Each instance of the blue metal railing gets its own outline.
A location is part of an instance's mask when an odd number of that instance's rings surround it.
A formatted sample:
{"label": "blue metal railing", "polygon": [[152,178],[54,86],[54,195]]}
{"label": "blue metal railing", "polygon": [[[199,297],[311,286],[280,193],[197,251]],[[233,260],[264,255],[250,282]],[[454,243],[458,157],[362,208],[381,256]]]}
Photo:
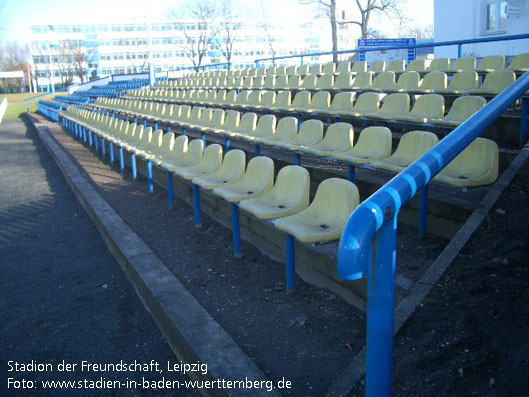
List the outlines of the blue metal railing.
{"label": "blue metal railing", "polygon": [[26,109],[29,113],[29,101],[34,100],[38,98],[41,98],[46,96],[53,95],[60,92],[66,92],[68,89],[68,87],[67,87],[54,91],[56,92],[48,92],[32,97],[24,99],[25,105],[26,105]]}
{"label": "blue metal railing", "polygon": [[[527,72],[483,108],[449,134],[434,147],[363,202],[353,213],[346,224],[339,244],[338,257],[338,274],[342,279],[353,280],[367,277],[367,347],[366,370],[366,396],[389,396],[391,391],[391,370],[392,364],[395,285],[397,216],[401,208],[418,192],[426,189],[430,181],[506,110],[516,102],[529,88],[529,72]],[[522,121],[527,129],[527,98],[523,98],[522,108]]]}
{"label": "blue metal railing", "polygon": [[374,47],[366,49],[360,49],[324,52],[300,54],[267,58],[262,58],[254,60],[256,67],[259,67],[259,63],[264,61],[286,59],[300,58],[301,65],[303,63],[303,57],[310,57],[326,55],[341,54],[362,53],[374,51],[402,49],[424,48],[428,47],[451,46],[458,45],[458,57],[461,57],[462,53],[462,46],[466,44],[484,43],[486,42],[505,41],[525,39],[529,39],[529,34],[520,34],[518,35],[514,35],[498,37],[490,37],[479,39],[470,39],[449,41],[399,46],[386,46]]}

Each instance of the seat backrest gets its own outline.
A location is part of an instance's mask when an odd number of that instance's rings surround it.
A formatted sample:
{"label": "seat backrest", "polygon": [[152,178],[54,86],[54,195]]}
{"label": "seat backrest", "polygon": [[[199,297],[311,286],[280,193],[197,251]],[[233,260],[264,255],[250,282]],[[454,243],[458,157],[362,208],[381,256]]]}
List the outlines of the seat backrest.
{"label": "seat backrest", "polygon": [[413,90],[418,88],[419,86],[420,76],[418,72],[414,71],[409,71],[401,74],[398,79],[396,86],[398,89]]}
{"label": "seat backrest", "polygon": [[293,143],[305,146],[311,146],[319,142],[323,139],[323,122],[320,120],[311,119],[303,122],[301,125],[299,132],[293,140]]}
{"label": "seat backrest", "polygon": [[279,170],[274,186],[267,194],[267,201],[274,203],[280,202],[287,207],[298,207],[300,211],[308,207],[309,203],[310,183],[310,176],[307,170],[300,166],[292,165],[288,165]]}
{"label": "seat backrest", "polygon": [[288,66],[285,73],[290,76],[293,75],[297,74],[297,69],[299,68],[295,65],[291,65],[293,66]]}
{"label": "seat backrest", "polygon": [[306,75],[303,79],[301,86],[302,88],[309,89],[314,89],[318,87],[318,77],[316,74],[312,73],[313,74]]}
{"label": "seat backrest", "polygon": [[241,90],[243,91],[239,91],[239,92],[236,99],[235,104],[240,105],[244,105],[248,104],[248,102],[249,96],[252,91],[248,90]]}
{"label": "seat backrest", "polygon": [[268,75],[274,75],[276,72],[276,67],[274,66],[270,66],[265,69],[265,74]]}
{"label": "seat backrest", "polygon": [[347,180],[338,178],[328,178],[321,182],[316,191],[313,201],[307,209],[306,213],[313,223],[318,224],[324,229],[331,225],[335,226],[340,225],[344,226],[350,215],[358,205],[360,200],[359,191],[355,184]]}
{"label": "seat backrest", "polygon": [[222,109],[214,109],[209,126],[213,128],[215,128],[220,129],[222,126],[224,122],[225,118],[225,111]]}
{"label": "seat backrest", "polygon": [[275,106],[280,107],[287,107],[291,106],[291,91],[287,90],[283,91],[279,91],[276,96],[275,102]]}
{"label": "seat backrest", "polygon": [[322,65],[322,73],[325,74],[332,74],[335,72],[336,64],[333,62],[329,62]]}
{"label": "seat backrest", "polygon": [[449,91],[450,90],[467,91],[474,90],[478,88],[478,74],[474,71],[465,71],[459,72],[454,74],[448,86]]}
{"label": "seat backrest", "polygon": [[295,96],[291,106],[295,108],[308,108],[310,104],[311,99],[311,95],[310,92],[306,91],[301,91],[303,92],[298,92]]}
{"label": "seat backrest", "polygon": [[336,73],[340,74],[343,73],[350,73],[351,65],[352,64],[348,61],[341,61],[343,62],[339,62],[336,68]]}
{"label": "seat backrest", "polygon": [[449,121],[463,122],[487,104],[486,99],[480,96],[462,96],[455,99],[447,115],[442,119]]}
{"label": "seat backrest", "polygon": [[363,156],[373,158],[384,158],[391,155],[392,141],[392,134],[388,127],[373,126],[365,128],[361,131],[357,142],[354,147],[354,151]]}
{"label": "seat backrest", "polygon": [[485,138],[478,137],[447,165],[440,173],[458,177],[462,174],[473,174],[482,175],[486,173],[490,173],[490,180],[494,181],[498,178],[499,160],[499,150],[498,146],[495,142]]}
{"label": "seat backrest", "polygon": [[309,65],[300,65],[297,70],[297,74],[303,76],[309,74]]}
{"label": "seat backrest", "polygon": [[271,158],[263,156],[257,156],[248,161],[248,166],[244,175],[240,182],[240,183],[250,187],[254,186],[261,188],[264,186],[264,191],[268,190],[273,186],[274,176],[274,163]]}
{"label": "seat backrest", "polygon": [[351,72],[354,73],[359,73],[366,72],[367,70],[367,62],[363,61],[356,61],[352,64],[351,68]]}
{"label": "seat backrest", "polygon": [[512,60],[508,67],[509,70],[522,71],[529,71],[529,53],[523,53],[525,54],[520,54],[515,56]]}
{"label": "seat backrest", "polygon": [[373,74],[370,72],[359,72],[352,83],[351,88],[354,89],[364,89],[371,88],[372,86],[372,78]]}
{"label": "seat backrest", "polygon": [[201,113],[199,123],[202,126],[208,126],[211,124],[211,120],[213,112],[213,109],[211,108],[204,108]]}
{"label": "seat backrest", "polygon": [[406,71],[426,72],[426,60],[424,59],[413,59],[408,65],[406,69]]}
{"label": "seat backrest", "polygon": [[426,74],[423,78],[420,83],[420,89],[427,89],[435,91],[438,90],[446,89],[447,85],[447,76],[445,72],[438,71],[434,71]]}
{"label": "seat backrest", "polygon": [[383,72],[386,71],[386,61],[382,60],[377,60],[369,63],[369,71],[375,73]]}
{"label": "seat backrest", "polygon": [[435,71],[441,71],[445,72],[449,70],[450,62],[449,58],[436,58],[431,61],[431,62],[427,69],[428,72]]}
{"label": "seat backrest", "polygon": [[231,90],[227,92],[225,101],[224,102],[224,103],[231,104],[235,104],[237,100],[237,90]]}
{"label": "seat backrest", "polygon": [[333,98],[331,103],[330,110],[337,111],[337,112],[342,111],[348,111],[352,110],[355,96],[355,92],[341,92],[336,94]]}
{"label": "seat backrest", "polygon": [[301,75],[293,75],[289,77],[288,82],[288,88],[290,88],[295,89],[300,87],[302,83],[302,79]]}
{"label": "seat backrest", "polygon": [[275,86],[272,88],[280,89],[284,89],[288,88],[288,75],[286,74],[276,75]]}
{"label": "seat backrest", "polygon": [[367,113],[371,113],[379,111],[380,102],[380,98],[378,94],[373,92],[367,92],[359,95],[353,107],[353,111],[358,112]]}
{"label": "seat backrest", "polygon": [[195,124],[199,124],[201,114],[204,109],[203,107],[196,106],[192,108],[191,113],[189,119],[188,118],[189,123]]}
{"label": "seat backrest", "polygon": [[322,74],[322,65],[318,63],[316,64],[314,64],[310,65],[309,70],[309,74],[313,74],[318,75]]}
{"label": "seat backrest", "polygon": [[298,126],[298,120],[296,117],[288,116],[280,119],[277,124],[276,129],[274,133],[274,136],[285,138],[293,138],[297,134]]}
{"label": "seat backrest", "polygon": [[224,125],[223,123],[222,128],[222,129],[228,131],[233,131],[239,126],[240,116],[240,112],[233,110],[228,110],[225,115]]}
{"label": "seat backrest", "polygon": [[224,158],[218,173],[229,180],[235,180],[241,178],[245,171],[246,165],[246,156],[244,151],[237,149],[232,149],[225,154]]}
{"label": "seat backrest", "polygon": [[310,109],[323,110],[328,110],[330,107],[331,98],[331,94],[327,91],[319,91],[314,94],[311,99],[309,107]]}
{"label": "seat backrest", "polygon": [[393,60],[389,63],[387,67],[387,71],[391,71],[396,73],[400,73],[405,71],[405,61],[400,59],[395,59],[397,60]]}
{"label": "seat backrest", "polygon": [[324,136],[323,141],[333,147],[339,147],[344,149],[352,147],[354,142],[354,131],[352,125],[348,123],[342,122],[337,122],[330,125],[327,129]]}
{"label": "seat backrest", "polygon": [[263,88],[271,89],[274,88],[276,81],[276,76],[274,75],[267,75],[265,78],[263,86]]}
{"label": "seat backrest", "polygon": [[245,89],[249,89],[253,87],[253,77],[251,76],[246,76],[243,81],[242,88]]}
{"label": "seat backrest", "polygon": [[388,114],[402,115],[409,112],[410,102],[410,98],[408,94],[404,93],[395,93],[386,96],[383,101],[382,107],[380,108],[379,113]]}
{"label": "seat backrest", "polygon": [[275,105],[276,97],[276,92],[274,91],[266,91],[262,93],[261,97],[260,106],[264,108],[266,108],[271,107]]}
{"label": "seat backrest", "polygon": [[501,70],[505,68],[505,56],[503,55],[494,55],[490,56],[487,56],[482,59],[479,65],[478,69],[481,70]]}
{"label": "seat backrest", "polygon": [[250,91],[250,92],[248,96],[247,104],[251,106],[259,105],[260,104],[262,95],[262,91],[258,90]]}
{"label": "seat backrest", "polygon": [[514,82],[515,82],[516,78],[515,73],[511,70],[496,70],[491,72],[486,75],[482,85],[480,89],[493,91],[498,93],[502,91]]}
{"label": "seat backrest", "polygon": [[239,126],[237,127],[235,131],[242,133],[246,135],[252,135],[256,128],[257,118],[257,114],[252,112],[247,112],[249,113],[244,113],[240,120]]}
{"label": "seat backrest", "polygon": [[341,73],[335,78],[334,87],[336,89],[350,89],[352,85],[353,79],[353,74],[348,72],[343,72],[345,73]]}
{"label": "seat backrest", "polygon": [[405,133],[401,138],[395,152],[390,158],[398,159],[401,164],[409,165],[432,148],[438,143],[438,137],[434,133],[426,131],[418,131],[416,130]]}
{"label": "seat backrest", "polygon": [[334,87],[334,75],[332,74],[323,74],[320,78],[318,83],[318,87],[320,90],[333,89]]}
{"label": "seat backrest", "polygon": [[223,151],[223,147],[220,145],[215,143],[207,146],[206,147],[202,158],[200,164],[205,165],[209,165],[215,167],[215,170],[219,168],[222,162]]}
{"label": "seat backrest", "polygon": [[286,74],[286,66],[282,65],[278,65],[280,66],[276,66],[275,74],[278,75],[282,74]]}
{"label": "seat backrest", "polygon": [[425,117],[431,119],[441,119],[444,115],[444,96],[437,94],[428,94],[426,95],[422,95],[417,98],[413,107],[410,112],[410,116],[416,116]]}
{"label": "seat backrest", "polygon": [[267,114],[262,116],[258,119],[257,124],[253,133],[254,136],[265,136],[272,135],[276,128],[276,116]]}
{"label": "seat backrest", "polygon": [[373,84],[373,88],[382,90],[386,89],[390,89],[394,88],[396,84],[395,81],[395,73],[392,71],[385,71],[387,72],[382,72],[377,74],[375,81]]}

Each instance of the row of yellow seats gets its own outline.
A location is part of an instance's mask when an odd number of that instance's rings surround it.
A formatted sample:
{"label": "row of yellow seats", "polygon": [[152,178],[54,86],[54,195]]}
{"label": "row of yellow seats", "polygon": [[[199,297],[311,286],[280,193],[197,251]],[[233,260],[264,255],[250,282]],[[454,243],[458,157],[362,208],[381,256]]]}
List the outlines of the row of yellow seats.
{"label": "row of yellow seats", "polygon": [[152,131],[151,127],[144,128],[142,124],[135,124],[85,111],[81,111],[75,119],[77,123],[107,140],[116,144],[166,170],[218,195],[231,203],[238,203],[241,208],[262,219],[276,219],[273,225],[304,242],[320,242],[338,239],[348,218],[359,202],[358,188],[351,182],[337,178],[330,178],[320,183],[313,200],[309,205],[310,178],[307,170],[302,167],[292,165],[284,167],[280,170],[274,184],[274,162],[270,157],[258,156],[251,159],[246,169],[246,156],[242,150],[230,150],[223,158],[223,147],[217,144],[210,144],[204,150],[204,142],[198,138],[189,142],[187,136],[175,137],[174,133],[165,133],[161,130]]}
{"label": "row of yellow seats", "polygon": [[[320,91],[313,94],[307,91],[298,92],[291,102],[291,91],[276,92],[272,91],[252,91],[246,90],[238,92],[190,91],[188,98],[174,99],[173,101],[193,105],[266,111],[275,112],[288,112],[326,116],[335,116],[399,121],[405,123],[428,123],[445,127],[456,127],[486,105],[487,101],[482,96],[463,96],[456,98],[448,113],[445,115],[444,97],[438,94],[429,94],[418,96],[410,111],[410,95],[403,93],[396,93],[385,95],[373,92],[364,92],[357,96],[355,92],[342,92],[337,94],[331,99],[331,94],[326,91]],[[123,106],[122,110],[135,108],[139,111],[142,105],[140,101],[121,99],[102,99],[96,104],[110,108],[114,106]],[[144,102],[143,109],[150,109],[154,112],[147,115],[163,117],[162,110],[174,114],[168,106],[154,102]],[[164,96],[163,102],[172,102]]]}
{"label": "row of yellow seats", "polygon": [[[192,108],[184,105],[172,110],[171,118],[164,117],[164,107],[157,104],[155,108],[163,114],[153,114],[133,113],[143,117],[150,117],[188,129],[219,134],[257,144],[263,144],[323,157],[330,157],[354,165],[362,165],[369,164],[373,167],[396,172],[400,172],[437,143],[437,135],[423,131],[412,131],[403,136],[395,153],[391,156],[392,138],[390,130],[385,127],[370,127],[362,130],[357,143],[353,147],[354,135],[353,128],[350,124],[341,122],[331,124],[324,133],[323,123],[319,120],[308,120],[302,123],[298,133],[298,119],[290,116],[282,118],[277,122],[276,117],[272,115],[264,115],[259,118],[255,113],[246,113],[242,115],[237,111],[196,107]],[[434,180],[456,186],[474,186],[492,183],[497,179],[499,150],[496,144],[490,140],[479,138],[448,167]]]}
{"label": "row of yellow seats", "polygon": [[[216,78],[206,79],[201,83],[193,87],[185,87],[186,91],[211,89],[222,90],[263,89],[270,90],[291,90],[300,91],[305,90],[316,91],[320,90],[333,91],[346,91],[350,90],[361,91],[400,92],[420,93],[431,92],[456,95],[463,94],[497,95],[516,80],[516,74],[511,70],[500,70],[487,73],[480,86],[478,73],[474,71],[466,71],[458,72],[449,78],[445,72],[436,71],[428,73],[421,78],[420,74],[414,71],[403,73],[397,78],[394,72],[382,72],[376,75],[371,72],[362,72],[355,75],[348,73],[343,73],[337,76],[330,74],[319,77],[315,74],[306,75],[302,80],[299,75],[291,76],[284,75],[255,78],[251,77],[241,78],[222,79]],[[179,92],[179,90],[163,89],[159,88],[127,91],[126,97],[140,98],[151,97],[172,96],[172,92]]]}

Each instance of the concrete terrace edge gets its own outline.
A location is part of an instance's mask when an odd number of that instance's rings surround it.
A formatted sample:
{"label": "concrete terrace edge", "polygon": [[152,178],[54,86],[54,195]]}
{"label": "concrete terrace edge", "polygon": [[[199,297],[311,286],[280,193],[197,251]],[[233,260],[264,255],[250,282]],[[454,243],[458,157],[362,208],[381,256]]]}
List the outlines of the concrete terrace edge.
{"label": "concrete terrace edge", "polygon": [[[96,226],[113,256],[129,279],[146,309],[155,321],[176,356],[181,360],[192,363],[200,361],[208,364],[208,373],[204,375],[197,373],[187,373],[195,380],[218,380],[243,381],[247,379],[254,381],[269,381],[265,375],[249,357],[245,354],[231,337],[210,315],[166,266],[154,255],[150,249],[128,226],[82,175],[77,167],[51,135],[48,128],[32,115],[28,114],[28,118],[43,143],[58,166],[77,198]],[[269,392],[264,389],[242,389],[200,389],[204,395],[236,395],[280,395],[276,390]]]}
{"label": "concrete terrace edge", "polygon": [[[398,332],[435,285],[481,224],[518,171],[529,157],[529,142],[522,149],[512,162],[486,194],[467,220],[434,262],[429,267],[411,289],[410,294],[405,297],[395,309],[394,324],[394,335],[396,336]],[[363,376],[365,372],[366,356],[365,346],[354,358],[348,366],[332,382],[327,394],[328,397],[344,397],[349,395],[353,387]]]}

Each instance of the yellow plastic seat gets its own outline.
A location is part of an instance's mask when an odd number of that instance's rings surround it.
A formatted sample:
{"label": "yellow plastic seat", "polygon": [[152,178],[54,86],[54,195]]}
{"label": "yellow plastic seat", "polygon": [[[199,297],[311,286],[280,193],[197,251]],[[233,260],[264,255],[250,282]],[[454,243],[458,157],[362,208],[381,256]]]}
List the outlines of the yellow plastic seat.
{"label": "yellow plastic seat", "polygon": [[273,115],[263,115],[257,120],[257,125],[254,130],[250,133],[246,134],[241,134],[236,137],[248,141],[252,141],[258,138],[264,138],[270,136],[274,133],[276,126],[276,117]]}
{"label": "yellow plastic seat", "polygon": [[499,149],[496,143],[488,139],[478,137],[437,175],[433,180],[437,182],[459,187],[468,187],[492,184],[497,180],[499,171]]}
{"label": "yellow plastic seat", "polygon": [[256,137],[254,141],[257,143],[261,143],[272,146],[282,142],[286,142],[291,140],[295,137],[297,133],[298,121],[295,117],[288,116],[280,119],[274,132],[271,136],[263,137]]}
{"label": "yellow plastic seat", "polygon": [[195,177],[192,179],[192,183],[199,186],[204,189],[211,190],[217,187],[227,186],[241,179],[244,174],[246,163],[246,157],[244,151],[237,149],[231,149],[225,156],[219,169],[214,173],[204,176]]}
{"label": "yellow plastic seat", "polygon": [[389,119],[394,119],[398,117],[403,115],[408,114],[410,106],[410,98],[408,94],[404,93],[395,93],[387,95],[384,99],[383,103],[380,109],[375,113],[364,114],[365,117],[372,118],[388,120]]}
{"label": "yellow plastic seat", "polygon": [[252,135],[256,128],[257,118],[257,114],[252,112],[244,113],[240,120],[239,125],[235,129],[230,131],[226,130],[222,133],[224,134],[233,137],[245,135]]}
{"label": "yellow plastic seat", "polygon": [[371,88],[372,91],[379,91],[384,92],[391,91],[395,90],[395,72],[380,72],[377,76]]}
{"label": "yellow plastic seat", "polygon": [[339,92],[333,97],[329,110],[320,110],[321,113],[334,115],[335,114],[340,114],[352,111],[355,96],[355,92]]}
{"label": "yellow plastic seat", "polygon": [[309,74],[319,75],[322,74],[322,64],[316,63],[318,64],[313,64],[309,66]]}
{"label": "yellow plastic seat", "polygon": [[475,113],[486,105],[487,101],[482,96],[463,96],[456,99],[452,105],[448,113],[444,118],[437,120],[429,120],[433,123],[439,125],[456,127],[472,116]]}
{"label": "yellow plastic seat", "polygon": [[268,107],[268,109],[272,110],[276,110],[286,108],[288,108],[292,106],[291,101],[291,91],[286,90],[284,91],[279,91],[276,96],[275,101],[273,105]]}
{"label": "yellow plastic seat", "polygon": [[319,142],[323,139],[323,122],[320,120],[314,120],[310,119],[312,120],[307,120],[302,123],[299,132],[295,137],[288,141],[284,142],[276,142],[275,145],[282,148],[290,150],[298,150],[304,147],[309,147],[314,145]]}
{"label": "yellow plastic seat", "polygon": [[459,94],[466,94],[477,89],[479,80],[478,75],[475,71],[462,71],[464,72],[459,72],[453,75],[452,79],[448,85],[447,89],[441,90],[437,90],[438,93]]}
{"label": "yellow plastic seat", "polygon": [[441,90],[445,90],[447,87],[447,76],[445,72],[438,71],[434,71],[426,74],[421,81],[419,87],[413,91],[420,93],[428,93],[437,92]]}
{"label": "yellow plastic seat", "polygon": [[336,65],[334,62],[329,62],[322,65],[321,73],[324,74],[333,74],[335,73]]}
{"label": "yellow plastic seat", "polygon": [[503,70],[505,67],[505,55],[494,55],[492,56],[487,56],[482,59],[479,66],[476,70],[479,72],[491,72],[497,70]]}
{"label": "yellow plastic seat", "polygon": [[436,58],[431,61],[431,62],[427,69],[428,72],[437,71],[446,72],[450,70],[450,59],[448,58]]}
{"label": "yellow plastic seat", "polygon": [[523,53],[525,54],[521,54],[514,56],[514,57],[509,65],[507,69],[512,70],[516,72],[525,72],[529,71],[529,53]]}
{"label": "yellow plastic seat", "polygon": [[386,127],[374,127],[368,127],[361,131],[360,135],[356,144],[353,148],[343,152],[331,153],[330,156],[338,160],[357,165],[370,163],[370,162],[383,159],[388,157],[391,155],[392,143],[392,135],[390,130]]}
{"label": "yellow plastic seat", "polygon": [[189,142],[188,148],[183,155],[178,157],[174,158],[172,156],[163,161],[160,165],[160,167],[167,171],[172,172],[181,167],[185,167],[194,165],[199,163],[203,156],[204,149],[203,151],[204,144],[201,139],[196,139]]}
{"label": "yellow plastic seat", "polygon": [[220,128],[213,128],[209,131],[216,133],[223,133],[235,130],[239,125],[240,119],[240,112],[233,110],[229,110],[225,113],[225,117],[224,122]]}
{"label": "yellow plastic seat", "polygon": [[412,72],[405,72],[400,75],[394,88],[389,88],[385,91],[392,92],[413,92],[419,88],[420,76],[418,72],[410,71]]}
{"label": "yellow plastic seat", "polygon": [[367,72],[367,62],[363,61],[355,61],[351,66],[351,73],[356,74],[360,73]]}
{"label": "yellow plastic seat", "polygon": [[286,74],[286,66],[282,65],[278,65],[280,66],[276,66],[275,72],[275,76],[276,75]]}
{"label": "yellow plastic seat", "polygon": [[175,174],[189,180],[199,176],[204,176],[212,174],[218,170],[222,162],[223,150],[222,146],[218,144],[212,144],[207,146],[202,158],[197,164],[179,168],[174,171]]}
{"label": "yellow plastic seat", "polygon": [[277,106],[276,110],[289,111],[294,111],[297,109],[306,109],[309,107],[311,99],[311,93],[308,91],[301,91],[296,94],[290,106],[286,107]]}
{"label": "yellow plastic seat", "polygon": [[162,144],[160,150],[156,152],[150,160],[154,165],[159,166],[165,161],[169,159],[177,159],[184,155],[187,150],[188,146],[188,137],[182,135],[175,138],[174,133],[166,133],[163,138],[166,142]]}
{"label": "yellow plastic seat", "polygon": [[386,71],[386,61],[382,60],[378,60],[371,62],[369,65],[369,71],[375,73],[380,73]]}
{"label": "yellow plastic seat", "polygon": [[150,141],[140,149],[143,149],[137,153],[141,156],[141,157],[145,159],[149,159],[153,157],[161,150],[164,143],[163,139],[164,135],[163,130],[157,128],[152,134]]}
{"label": "yellow plastic seat", "polygon": [[213,189],[213,193],[232,203],[237,203],[241,201],[260,196],[268,191],[272,188],[274,180],[274,162],[270,157],[258,156],[250,160],[246,171],[242,178],[235,182],[227,186],[219,187]]}
{"label": "yellow plastic seat", "polygon": [[276,100],[276,92],[274,91],[267,91],[262,94],[260,103],[259,104],[254,106],[255,109],[271,109],[275,106]]}
{"label": "yellow plastic seat", "polygon": [[262,95],[262,91],[260,90],[254,90],[250,92],[248,96],[245,104],[240,104],[239,107],[244,109],[245,108],[252,108],[259,105],[261,100]]}
{"label": "yellow plastic seat", "polygon": [[261,219],[273,219],[288,216],[302,211],[308,207],[309,203],[310,179],[308,171],[302,167],[293,165],[289,165],[282,168],[279,172],[274,186],[266,193],[258,197],[246,200],[240,201],[240,208],[248,212]]}
{"label": "yellow plastic seat", "polygon": [[471,92],[472,94],[485,95],[497,95],[510,85],[515,82],[516,78],[515,73],[511,70],[498,70],[488,73],[485,77],[482,86],[476,89]]}
{"label": "yellow plastic seat", "polygon": [[131,151],[149,134],[149,131],[152,135],[152,127],[144,128],[143,124],[138,124],[128,136],[122,146],[127,150]]}
{"label": "yellow plastic seat", "polygon": [[289,78],[290,77],[286,74],[282,74],[277,76],[276,77],[275,85],[272,87],[270,88],[277,89],[282,89],[284,90],[289,88],[288,84]]}
{"label": "yellow plastic seat", "polygon": [[251,76],[247,76],[243,79],[242,88],[243,89],[249,89],[253,88],[253,77]]}
{"label": "yellow plastic seat", "polygon": [[433,133],[425,131],[411,131],[406,133],[402,136],[395,152],[389,157],[385,159],[371,162],[371,166],[375,168],[390,171],[395,173],[399,173],[415,161],[438,143],[438,137]]}
{"label": "yellow plastic seat", "polygon": [[304,77],[302,82],[298,89],[301,90],[317,90],[318,86],[318,75],[313,73],[308,75]]}
{"label": "yellow plastic seat", "polygon": [[199,127],[198,129],[202,131],[214,130],[215,129],[220,129],[224,123],[225,117],[225,113],[223,109],[211,109],[213,110],[212,115],[208,123]]}
{"label": "yellow plastic seat", "polygon": [[388,65],[386,70],[389,71],[396,73],[401,73],[405,71],[405,61],[401,59],[394,59],[396,60],[392,60]]}
{"label": "yellow plastic seat", "polygon": [[298,67],[296,66],[297,65],[287,66],[285,74],[289,76],[290,76],[298,74]]}
{"label": "yellow plastic seat", "polygon": [[356,101],[353,106],[352,110],[348,112],[343,112],[344,115],[355,117],[362,117],[367,114],[373,114],[379,110],[380,101],[380,97],[378,93],[372,92],[367,92],[359,95]]}
{"label": "yellow plastic seat", "polygon": [[313,95],[309,104],[307,108],[296,109],[296,111],[301,111],[306,113],[310,113],[322,111],[326,111],[330,108],[331,96],[328,91],[319,91]]}
{"label": "yellow plastic seat", "polygon": [[317,90],[330,90],[334,89],[334,75],[332,74],[324,74],[319,78]]}
{"label": "yellow plastic seat", "polygon": [[319,156],[328,156],[336,152],[342,152],[350,149],[353,147],[354,137],[354,131],[351,124],[342,122],[338,122],[330,125],[327,129],[323,140],[311,146],[301,148],[302,151],[308,153]]}
{"label": "yellow plastic seat", "polygon": [[268,75],[272,75],[276,74],[276,67],[274,66],[270,66],[265,69],[265,74]]}
{"label": "yellow plastic seat", "polygon": [[335,90],[348,90],[352,88],[353,76],[353,74],[348,72],[344,72],[346,73],[341,73],[335,78],[334,89]]}
{"label": "yellow plastic seat", "polygon": [[348,61],[342,61],[337,64],[335,73],[338,74],[346,73],[350,73],[351,69],[351,63]]}
{"label": "yellow plastic seat", "polygon": [[316,192],[314,199],[308,208],[296,214],[278,219],[273,222],[275,227],[291,235],[301,242],[309,243],[313,243],[336,240],[340,238],[344,226],[350,215],[359,204],[359,193],[356,185],[349,181],[337,178],[330,178],[321,182]]}
{"label": "yellow plastic seat", "polygon": [[287,87],[288,89],[297,90],[299,89],[302,83],[302,79],[301,75],[293,75],[289,77]]}
{"label": "yellow plastic seat", "polygon": [[408,65],[406,69],[406,71],[425,72],[426,72],[427,68],[425,59],[413,59]]}
{"label": "yellow plastic seat", "polygon": [[476,69],[476,58],[472,56],[466,56],[468,57],[463,57],[455,59],[454,63],[451,69],[452,72],[473,71],[477,70]]}
{"label": "yellow plastic seat", "polygon": [[372,79],[373,73],[369,72],[358,72],[355,78],[352,83],[351,88],[353,90],[370,90],[372,86]]}
{"label": "yellow plastic seat", "polygon": [[425,123],[432,119],[440,119],[444,117],[444,96],[437,94],[426,94],[418,97],[411,111],[407,114],[399,115],[396,119],[400,121],[405,121],[417,123]]}
{"label": "yellow plastic seat", "polygon": [[262,88],[267,89],[273,89],[275,88],[276,80],[276,76],[274,75],[267,75],[264,80]]}
{"label": "yellow plastic seat", "polygon": [[212,113],[213,115],[213,109],[211,108],[202,108],[199,119],[196,123],[189,123],[185,125],[187,128],[200,130],[204,127],[208,127],[211,123]]}

